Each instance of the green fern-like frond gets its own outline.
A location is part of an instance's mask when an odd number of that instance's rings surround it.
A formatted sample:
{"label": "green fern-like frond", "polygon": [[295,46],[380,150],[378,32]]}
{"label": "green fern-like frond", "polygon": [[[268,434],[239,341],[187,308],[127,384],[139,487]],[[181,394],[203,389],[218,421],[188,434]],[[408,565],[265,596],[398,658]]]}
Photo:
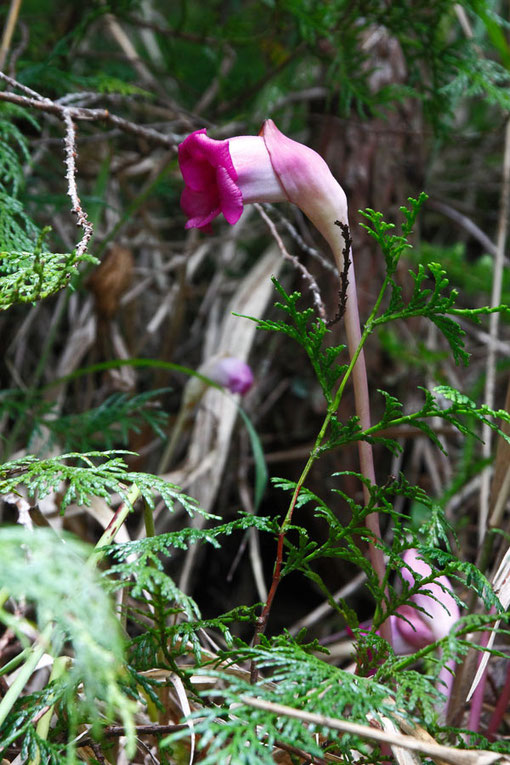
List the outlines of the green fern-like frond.
{"label": "green fern-like frond", "polygon": [[[203,669],[196,673],[218,678],[221,684],[207,694],[206,705],[196,713],[194,723],[195,731],[200,734],[199,748],[204,751],[204,762],[209,765],[233,762],[245,765],[274,762],[272,749],[280,742],[300,749],[313,757],[323,757],[324,752],[318,734],[329,752],[346,757],[348,761],[358,753],[366,756],[370,749],[363,740],[351,735],[345,736],[323,725],[305,725],[302,721],[250,706],[248,699],[253,698],[283,705],[310,713],[366,724],[367,715],[393,717],[397,711],[389,688],[368,678],[346,672],[323,661],[287,635],[272,644],[264,641],[259,647],[241,649],[233,654],[237,661],[249,659],[255,662],[261,672],[270,673],[271,683],[261,680],[253,686],[241,675]],[[190,733],[180,732],[166,740],[174,741]],[[208,700],[217,702],[211,706]]]}
{"label": "green fern-like frond", "polygon": [[481,56],[474,56],[467,58],[459,56],[457,60],[458,64],[458,74],[453,80],[443,87],[442,93],[453,100],[457,100],[461,97],[466,98],[478,98],[482,96],[486,99],[488,103],[507,111],[510,107],[510,97],[508,91],[510,80],[510,73],[506,67],[495,61]]}
{"label": "green fern-like frond", "polygon": [[369,222],[361,225],[380,247],[386,262],[387,271],[390,276],[395,272],[400,258],[404,251],[411,247],[409,239],[420,210],[427,198],[427,196],[423,191],[417,199],[409,197],[409,207],[401,206],[400,210],[404,218],[401,234],[394,234],[395,225],[384,220],[383,213],[368,208],[358,212]]}
{"label": "green fern-like frond", "polygon": [[0,494],[15,492],[24,486],[29,496],[42,498],[53,492],[61,491],[60,509],[62,513],[72,501],[80,505],[88,505],[94,496],[101,497],[109,502],[112,494],[118,494],[127,505],[132,506],[128,488],[132,484],[150,507],[154,509],[155,497],[160,496],[169,509],[173,509],[175,502],[179,502],[190,515],[198,511],[196,502],[182,493],[178,487],[154,475],[129,471],[123,459],[111,452],[91,452],[83,454],[69,453],[57,457],[41,460],[29,455],[3,464],[0,468]]}
{"label": "green fern-like frond", "polygon": [[[31,251],[0,250],[0,310],[5,310],[17,303],[31,303],[48,297],[67,286],[72,278],[77,272],[77,266],[83,262],[98,264],[98,260],[92,256],[84,254],[78,258],[74,252],[64,254],[41,251],[41,245],[36,242],[31,242]],[[14,223],[12,215],[6,220],[0,222],[0,226],[9,226],[12,234]],[[2,237],[0,244],[4,242]]]}
{"label": "green fern-like frond", "polygon": [[274,305],[287,314],[289,321],[257,319],[247,316],[240,316],[255,321],[258,329],[276,332],[282,332],[297,342],[306,352],[328,403],[332,402],[332,391],[336,383],[348,366],[336,363],[338,358],[345,348],[344,345],[323,347],[329,331],[324,321],[316,316],[313,308],[308,308],[301,311],[296,307],[301,295],[298,291],[289,295],[274,276],[272,280],[276,289],[282,298],[282,302],[278,302]]}
{"label": "green fern-like frond", "polygon": [[[445,270],[439,263],[429,262],[426,267],[420,263],[417,272],[409,271],[414,282],[413,292],[410,300],[406,303],[403,298],[402,288],[391,279],[390,281],[392,290],[390,302],[386,311],[374,320],[374,326],[379,326],[398,319],[406,319],[418,316],[428,317],[438,327],[450,346],[456,363],[468,364],[469,356],[464,347],[464,340],[465,332],[451,316],[460,316],[478,322],[480,316],[498,312],[508,313],[509,308],[504,305],[493,308],[484,307],[477,309],[459,309],[455,305],[459,292],[455,289],[447,291],[449,283]],[[432,288],[424,286],[430,275],[434,283]]]}
{"label": "green fern-like frond", "polygon": [[424,316],[433,321],[445,337],[451,347],[456,363],[462,362],[466,366],[469,360],[469,354],[465,351],[463,339],[465,332],[448,314],[452,312],[458,293],[455,289],[444,295],[449,283],[444,269],[438,263],[429,263],[428,268],[434,281],[434,288],[428,288],[423,286],[428,277],[425,267],[420,264],[417,273],[410,271],[414,284],[412,296],[407,304],[402,299],[402,288],[392,280],[392,293],[388,309],[374,321],[374,325],[378,326],[399,319],[405,319],[417,316]]}
{"label": "green fern-like frond", "polygon": [[[124,562],[128,568],[131,564],[129,560],[136,559],[140,565],[146,566],[157,562],[159,555],[170,556],[173,549],[186,550],[190,545],[202,542],[210,544],[217,549],[221,547],[218,537],[229,536],[236,531],[240,531],[253,528],[270,533],[275,533],[276,529],[275,524],[267,518],[260,516],[244,515],[233,521],[208,528],[199,529],[192,527],[188,527],[154,536],[128,542],[117,543],[107,549],[113,560]],[[213,519],[217,516],[208,516]]]}
{"label": "green fern-like frond", "polygon": [[155,390],[132,396],[122,393],[115,393],[96,408],[83,412],[54,418],[51,413],[40,422],[48,429],[52,436],[52,440],[56,441],[65,449],[85,451],[100,448],[111,449],[116,446],[128,446],[130,433],[139,433],[144,426],[149,426],[163,441],[166,437],[164,430],[168,416],[157,404],[156,398],[161,396],[164,390]]}
{"label": "green fern-like frond", "polygon": [[[382,419],[361,435],[371,435],[382,429],[407,425],[411,425],[420,429],[442,452],[447,453],[444,446],[433,429],[428,422],[431,418],[438,417],[453,427],[464,436],[471,436],[480,440],[472,421],[486,425],[499,434],[505,440],[510,441],[509,437],[497,426],[497,421],[501,420],[506,423],[510,422],[510,414],[504,410],[494,410],[484,404],[478,405],[467,396],[446,385],[436,386],[432,391],[422,388],[425,398],[423,406],[416,412],[405,414],[401,414],[401,406],[397,399],[382,391],[378,391],[385,397],[386,409]],[[446,402],[451,404],[445,407]]]}
{"label": "green fern-like frond", "polygon": [[[143,636],[134,642],[133,649],[138,661],[145,665],[155,661],[155,651],[160,645],[170,643],[174,649],[178,641],[184,651],[187,640],[191,642],[195,655],[200,659],[201,649],[198,633],[203,629],[214,629],[222,634],[227,643],[233,642],[228,626],[233,622],[254,621],[256,606],[238,608],[214,618],[203,620],[198,606],[194,600],[179,589],[171,577],[165,571],[160,556],[169,557],[177,550],[183,550],[194,544],[207,543],[218,549],[221,545],[220,539],[239,531],[255,528],[272,534],[276,533],[274,522],[260,516],[246,515],[233,521],[207,529],[185,528],[151,537],[112,545],[106,550],[113,562],[104,575],[110,589],[129,588],[132,597],[150,605],[155,617],[156,626],[149,639]],[[180,617],[178,622],[175,618],[176,614]],[[148,618],[145,614],[145,627]]]}
{"label": "green fern-like frond", "polygon": [[[124,660],[124,645],[121,631],[110,600],[101,584],[94,568],[85,564],[91,550],[84,544],[69,536],[60,539],[52,530],[40,529],[29,531],[22,527],[3,528],[0,535],[2,551],[2,564],[0,572],[0,589],[13,599],[27,601],[35,607],[38,628],[44,636],[44,651],[58,657],[64,649],[72,648],[69,665],[55,690],[53,702],[57,699],[66,706],[70,719],[75,719],[81,709],[96,726],[120,715],[126,727],[126,731],[133,745],[133,706],[126,696],[121,684]],[[28,644],[22,617],[8,612],[5,607],[0,610],[0,619],[15,630],[22,644],[26,646],[27,660],[34,648]],[[23,717],[18,710],[5,718],[5,735],[0,732],[0,739],[4,745],[17,716],[18,724]],[[33,720],[33,709],[29,716]]]}
{"label": "green fern-like frond", "polygon": [[28,162],[30,157],[28,142],[22,131],[16,125],[17,120],[22,119],[29,122],[31,127],[38,131],[39,127],[37,120],[30,114],[17,105],[6,103],[0,103],[0,190],[13,197],[17,197],[21,188],[24,184],[23,163]]}
{"label": "green fern-like frond", "polygon": [[42,390],[31,390],[9,389],[0,392],[0,414],[27,423],[28,450],[34,437],[38,437],[39,444],[45,448],[57,444],[66,451],[86,451],[128,446],[130,433],[139,433],[143,427],[149,426],[163,441],[166,437],[164,430],[169,416],[159,406],[158,397],[165,393],[166,389],[155,390],[132,396],[122,393],[114,393],[98,406],[89,410],[66,415],[60,414],[54,401],[48,400]]}
{"label": "green fern-like frond", "polygon": [[[9,274],[20,268],[29,273],[28,264],[23,260],[27,253],[15,252],[18,248],[26,250],[34,249],[39,232],[38,228],[27,215],[20,200],[0,189],[0,274]],[[0,283],[3,289],[9,289],[11,282],[3,277]],[[15,283],[21,286],[21,281]],[[27,284],[26,290],[30,289]]]}

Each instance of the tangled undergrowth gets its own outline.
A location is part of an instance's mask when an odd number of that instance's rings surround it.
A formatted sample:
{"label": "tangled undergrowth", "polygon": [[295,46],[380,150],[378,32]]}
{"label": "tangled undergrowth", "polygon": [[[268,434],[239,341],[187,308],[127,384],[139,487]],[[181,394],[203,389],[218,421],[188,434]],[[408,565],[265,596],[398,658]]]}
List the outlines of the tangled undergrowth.
{"label": "tangled undergrowth", "polygon": [[134,0],[78,8],[73,4],[14,0],[0,12],[0,269],[1,375],[0,754],[8,763],[403,763],[485,763],[509,761],[508,525],[510,405],[506,396],[508,303],[505,249],[510,187],[509,65],[503,8],[492,2],[345,3],[180,3]]}

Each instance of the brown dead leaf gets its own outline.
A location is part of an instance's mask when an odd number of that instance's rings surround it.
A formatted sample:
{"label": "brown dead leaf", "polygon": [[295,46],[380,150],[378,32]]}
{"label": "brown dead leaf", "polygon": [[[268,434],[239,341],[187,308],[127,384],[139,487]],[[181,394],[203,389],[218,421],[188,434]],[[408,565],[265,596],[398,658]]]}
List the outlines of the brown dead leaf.
{"label": "brown dead leaf", "polygon": [[131,285],[133,279],[134,259],[132,251],[119,245],[113,245],[105,258],[93,272],[87,281],[87,288],[94,294],[96,310],[100,318],[111,320],[118,310],[121,297]]}

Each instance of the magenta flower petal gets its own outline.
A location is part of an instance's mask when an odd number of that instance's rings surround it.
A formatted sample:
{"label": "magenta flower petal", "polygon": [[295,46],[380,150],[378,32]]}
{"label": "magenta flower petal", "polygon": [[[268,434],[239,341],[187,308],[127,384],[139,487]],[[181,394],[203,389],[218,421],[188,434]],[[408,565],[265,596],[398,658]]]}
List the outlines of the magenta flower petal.
{"label": "magenta flower petal", "polygon": [[233,225],[238,221],[242,214],[243,210],[243,197],[239,187],[224,167],[217,168],[217,182],[221,211],[229,224]]}
{"label": "magenta flower petal", "polygon": [[218,197],[212,193],[194,191],[187,187],[183,191],[181,197],[181,207],[188,218],[185,228],[206,228],[215,217],[220,214],[221,210]]}
{"label": "magenta flower petal", "polygon": [[178,151],[178,158],[182,174],[186,184],[196,191],[204,190],[214,179],[215,169],[223,166],[235,181],[237,175],[231,159],[227,141],[219,141],[209,138],[206,134],[206,129],[201,129],[191,134],[180,145]]}
{"label": "magenta flower petal", "polygon": [[231,158],[228,141],[219,141],[209,138],[206,134],[206,130],[202,129],[194,132],[179,145],[178,160],[185,184],[185,188],[181,196],[181,207],[188,219],[186,228],[197,228],[208,230],[213,219],[223,212],[229,222],[236,223],[242,213],[243,207],[242,193],[237,184],[237,174]]}

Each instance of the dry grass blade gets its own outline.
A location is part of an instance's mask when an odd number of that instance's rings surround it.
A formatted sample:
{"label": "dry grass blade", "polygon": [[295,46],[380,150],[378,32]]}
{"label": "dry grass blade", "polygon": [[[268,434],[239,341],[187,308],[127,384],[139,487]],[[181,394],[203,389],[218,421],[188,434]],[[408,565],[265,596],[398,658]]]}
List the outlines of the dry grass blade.
{"label": "dry grass blade", "polygon": [[246,705],[280,715],[291,717],[318,726],[322,726],[348,734],[356,735],[366,739],[393,746],[402,747],[408,750],[421,753],[427,755],[436,761],[441,760],[452,765],[490,765],[497,762],[510,763],[510,758],[506,755],[485,750],[460,750],[435,743],[429,743],[412,736],[396,733],[392,733],[367,726],[323,715],[297,710],[291,707],[248,696],[242,696],[240,700]]}
{"label": "dry grass blade", "polygon": [[[506,552],[503,559],[494,576],[492,584],[495,593],[498,597],[504,609],[507,609],[510,605],[510,547]],[[487,666],[491,653],[485,652],[481,658],[476,674],[468,694],[467,699],[469,701],[481,680],[483,674]],[[495,623],[494,628],[490,635],[486,646],[488,652],[492,647],[496,637],[496,632],[500,624],[500,618]]]}
{"label": "dry grass blade", "polygon": [[190,765],[192,765],[194,759],[196,740],[193,721],[189,717],[191,714],[191,709],[184,685],[180,677],[173,672],[168,678],[174,687],[176,692],[183,712],[188,718],[187,723],[190,729],[190,734],[191,742],[189,760]]}
{"label": "dry grass blade", "polygon": [[[234,399],[218,391],[210,389],[205,394],[201,408],[197,416],[190,446],[188,459],[191,466],[198,466],[213,453],[213,464],[190,489],[190,493],[195,496],[203,510],[210,510],[217,495],[230,447],[234,425],[237,417],[237,405]],[[240,320],[231,313],[242,313],[255,317],[262,316],[272,293],[272,286],[269,276],[278,273],[282,261],[280,250],[273,244],[242,281],[228,308],[216,347],[210,349],[210,355],[219,354],[233,355],[242,360],[246,360],[253,343],[256,329],[253,322]],[[187,591],[196,556],[197,547],[191,547],[188,552],[183,569],[179,585],[183,591]],[[195,516],[194,524],[204,525],[203,516]]]}
{"label": "dry grass blade", "polygon": [[[510,202],[510,119],[506,125],[501,199],[497,241],[497,252],[494,265],[491,301],[491,306],[496,306],[501,303],[503,280],[504,258],[508,227],[508,213]],[[493,341],[488,348],[486,368],[485,402],[489,407],[493,407],[495,396],[496,374],[496,349]],[[482,476],[482,486],[480,498],[479,537],[480,543],[485,536],[489,510],[490,472],[486,470]],[[482,433],[483,445],[483,456],[487,458],[491,455],[491,438],[492,434],[489,426],[485,426]],[[492,341],[497,340],[500,321],[499,312],[490,315],[490,336]]]}
{"label": "dry grass blade", "polygon": [[[421,760],[416,752],[399,746],[392,746],[392,751],[398,764],[399,765],[420,765]],[[379,721],[383,731],[393,734],[400,735],[396,724],[389,718],[381,716]],[[378,723],[374,718],[369,721],[378,727]]]}

